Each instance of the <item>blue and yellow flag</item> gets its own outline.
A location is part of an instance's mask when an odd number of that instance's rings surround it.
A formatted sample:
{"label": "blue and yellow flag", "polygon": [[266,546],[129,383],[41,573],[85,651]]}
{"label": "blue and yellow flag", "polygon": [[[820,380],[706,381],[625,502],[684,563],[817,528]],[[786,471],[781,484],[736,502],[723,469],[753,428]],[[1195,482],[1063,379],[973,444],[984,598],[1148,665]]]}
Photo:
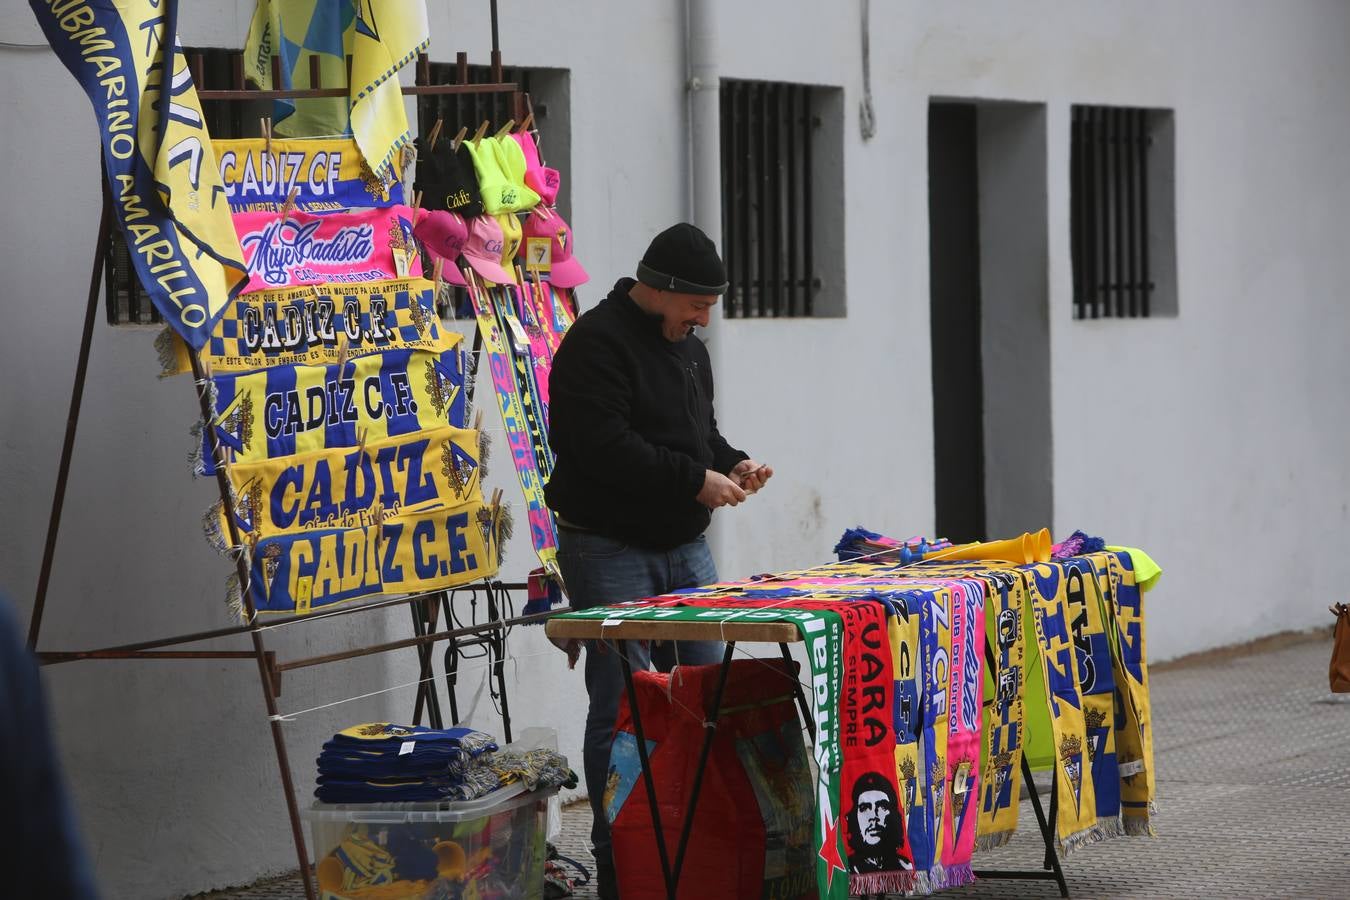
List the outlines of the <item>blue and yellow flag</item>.
{"label": "blue and yellow flag", "polygon": [[200,348],[209,336],[212,324],[246,278],[220,175],[191,75],[177,42],[177,0],[29,0],[37,19],[54,51],[89,95],[99,123],[104,162],[114,210],[142,285],[161,314],[192,348]]}
{"label": "blue and yellow flag", "polygon": [[[401,179],[395,163],[398,152],[411,138],[397,72],[430,44],[425,0],[356,0],[339,3],[332,0],[258,0],[245,48],[245,67],[250,77],[263,87],[272,87],[271,59],[279,56],[283,83],[278,87],[308,86],[308,74],[297,78],[296,73],[308,71],[310,57],[316,58],[324,86],[348,85],[348,100],[306,99],[279,104],[275,114],[277,132],[288,136],[328,136],[352,134],[373,172],[386,185]],[[346,66],[347,57],[351,57],[350,82]]]}

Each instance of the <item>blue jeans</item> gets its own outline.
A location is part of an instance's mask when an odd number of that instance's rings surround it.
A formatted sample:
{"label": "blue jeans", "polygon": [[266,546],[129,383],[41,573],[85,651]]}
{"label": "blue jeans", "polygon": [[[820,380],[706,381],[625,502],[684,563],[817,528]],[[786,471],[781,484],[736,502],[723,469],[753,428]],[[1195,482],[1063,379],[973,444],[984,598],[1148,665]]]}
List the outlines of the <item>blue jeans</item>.
{"label": "blue jeans", "polygon": [[[559,528],[558,560],[571,606],[580,609],[632,600],[716,582],[718,576],[707,544],[703,536],[667,552],[649,551],[597,533]],[[615,647],[594,640],[585,642],[585,682],[590,700],[583,746],[584,773],[593,813],[592,842],[598,872],[612,878],[612,859],[609,829],[603,805],[603,794],[619,701],[626,686]],[[646,670],[654,662],[658,671],[668,672],[676,665],[698,665],[722,662],[725,645],[718,641],[663,642],[649,647],[644,642],[629,641],[625,648],[634,671]]]}

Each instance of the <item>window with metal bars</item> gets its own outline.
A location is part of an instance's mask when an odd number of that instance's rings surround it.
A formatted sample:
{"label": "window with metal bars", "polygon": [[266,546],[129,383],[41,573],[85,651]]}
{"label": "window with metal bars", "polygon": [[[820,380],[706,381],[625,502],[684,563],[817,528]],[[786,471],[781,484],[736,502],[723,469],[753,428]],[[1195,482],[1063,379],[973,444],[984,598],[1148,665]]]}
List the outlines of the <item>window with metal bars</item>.
{"label": "window with metal bars", "polygon": [[1074,315],[1076,319],[1135,318],[1176,314],[1172,118],[1171,110],[1074,105],[1071,116],[1071,239]]}
{"label": "window with metal bars", "polygon": [[720,120],[722,175],[722,249],[730,283],[722,304],[726,318],[768,318],[842,315],[842,290],[834,290],[830,299],[822,299],[822,287],[828,279],[832,287],[842,286],[842,179],[842,154],[838,128],[822,128],[823,120],[833,121],[842,105],[839,90],[798,84],[722,79],[720,93]]}

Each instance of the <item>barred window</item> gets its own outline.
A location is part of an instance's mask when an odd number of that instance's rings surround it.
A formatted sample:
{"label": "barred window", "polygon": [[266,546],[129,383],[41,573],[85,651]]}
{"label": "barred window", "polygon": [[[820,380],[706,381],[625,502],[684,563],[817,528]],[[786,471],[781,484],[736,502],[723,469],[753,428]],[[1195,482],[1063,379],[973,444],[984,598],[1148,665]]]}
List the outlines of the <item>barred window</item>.
{"label": "barred window", "polygon": [[722,79],[720,94],[723,253],[730,283],[724,299],[724,314],[730,318],[761,318],[841,315],[843,311],[842,222],[842,145],[839,126],[842,101],[840,90],[788,83]]}
{"label": "barred window", "polygon": [[1137,318],[1176,314],[1173,149],[1173,120],[1171,110],[1074,105],[1071,116],[1071,240],[1074,318]]}

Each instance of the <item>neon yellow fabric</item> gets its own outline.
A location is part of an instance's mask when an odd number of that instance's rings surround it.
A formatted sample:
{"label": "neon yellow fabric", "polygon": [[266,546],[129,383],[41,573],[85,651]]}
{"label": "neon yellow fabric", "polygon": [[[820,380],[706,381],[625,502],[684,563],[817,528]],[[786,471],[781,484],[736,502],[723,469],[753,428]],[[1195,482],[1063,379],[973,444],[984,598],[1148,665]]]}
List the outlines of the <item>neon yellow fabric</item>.
{"label": "neon yellow fabric", "polygon": [[540,202],[541,198],[535,191],[526,185],[525,178],[527,163],[523,150],[518,142],[508,135],[504,135],[499,138],[491,138],[499,170],[509,185],[516,191],[517,197],[514,211],[525,211],[535,208]]}
{"label": "neon yellow fabric", "polygon": [[522,226],[517,216],[512,213],[503,213],[494,217],[500,226],[503,234],[503,243],[501,263],[506,270],[513,273],[515,261],[523,236]]}
{"label": "neon yellow fabric", "polygon": [[1141,591],[1146,592],[1153,588],[1162,572],[1161,568],[1146,552],[1137,548],[1118,546],[1107,546],[1107,550],[1128,553],[1134,567],[1133,575],[1135,584]]}

